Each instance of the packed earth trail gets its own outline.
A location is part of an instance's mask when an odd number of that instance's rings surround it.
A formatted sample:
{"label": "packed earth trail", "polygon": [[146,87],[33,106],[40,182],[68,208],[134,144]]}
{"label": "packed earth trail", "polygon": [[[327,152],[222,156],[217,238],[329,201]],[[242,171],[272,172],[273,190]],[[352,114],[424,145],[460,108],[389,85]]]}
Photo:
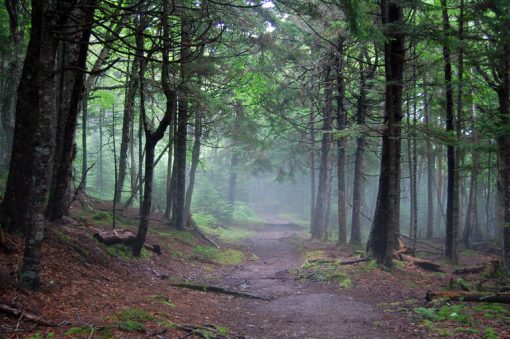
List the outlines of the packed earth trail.
{"label": "packed earth trail", "polygon": [[394,338],[404,335],[395,332],[396,328],[390,325],[391,317],[377,309],[376,305],[362,300],[358,297],[352,296],[348,290],[342,290],[331,284],[321,283],[313,281],[296,279],[294,272],[300,267],[304,259],[298,248],[298,237],[303,236],[303,230],[291,224],[271,224],[264,228],[257,228],[256,236],[246,242],[249,251],[254,253],[259,259],[247,262],[246,265],[225,269],[223,279],[224,286],[271,298],[271,301],[238,299],[225,308],[223,324],[245,338]]}

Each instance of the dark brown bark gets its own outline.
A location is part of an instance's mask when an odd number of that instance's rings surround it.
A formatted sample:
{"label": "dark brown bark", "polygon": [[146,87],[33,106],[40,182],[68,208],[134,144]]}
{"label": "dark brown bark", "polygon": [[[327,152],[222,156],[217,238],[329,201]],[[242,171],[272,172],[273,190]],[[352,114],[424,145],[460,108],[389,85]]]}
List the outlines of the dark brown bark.
{"label": "dark brown bark", "polygon": [[86,192],[87,183],[88,153],[87,143],[88,123],[88,93],[85,91],[83,99],[82,118],[82,172],[81,183],[83,183],[82,188],[82,192]]}
{"label": "dark brown bark", "polygon": [[2,206],[3,223],[7,230],[25,233],[25,247],[21,272],[21,280],[24,286],[31,288],[38,288],[41,268],[41,248],[44,235],[44,206],[53,157],[55,132],[54,122],[56,78],[54,70],[55,66],[57,43],[56,29],[60,10],[52,2],[40,1],[32,1],[32,17],[30,37],[17,95],[16,116],[12,156],[5,194]]}
{"label": "dark brown bark", "polygon": [[398,28],[398,24],[403,24],[403,9],[397,3],[387,0],[380,1],[383,25],[391,24],[390,28],[385,26],[385,34],[387,41],[384,46],[385,56],[385,75],[386,79],[384,125],[382,133],[382,148],[379,187],[375,213],[367,247],[368,256],[376,259],[378,263],[390,267],[392,266],[392,260],[393,250],[398,248],[398,242],[397,233],[399,233],[400,191],[401,129],[400,123],[402,118],[402,96],[404,61],[404,37]]}
{"label": "dark brown bark", "polygon": [[[162,139],[168,126],[171,122],[172,118],[175,113],[176,93],[170,88],[169,69],[169,52],[170,48],[168,38],[163,41],[162,60],[162,71],[161,81],[166,101],[165,114],[154,131],[151,130],[145,110],[145,105],[144,78],[146,67],[146,61],[141,58],[139,69],[140,109],[140,113],[142,117],[146,141],[145,146],[145,171],[143,199],[140,209],[140,221],[136,239],[133,245],[133,255],[140,256],[145,240],[148,229],[149,219],[151,210],[153,183],[155,148],[159,140]],[[144,46],[143,29],[145,22],[142,14],[140,14],[140,22],[137,29],[136,39],[137,47],[137,54],[141,56]],[[164,0],[163,4],[162,23],[164,36],[169,36],[169,25],[168,21],[169,9],[169,5],[168,0]]]}
{"label": "dark brown bark", "polygon": [[322,240],[327,239],[327,226],[331,188],[332,145],[333,111],[333,82],[331,61],[324,66],[324,86],[325,102],[322,132],[319,172],[317,198],[315,205],[315,212],[312,221],[312,238]]}
{"label": "dark brown bark", "polygon": [[[446,239],[446,258],[453,263],[458,262],[458,237],[459,215],[459,204],[458,173],[455,147],[451,142],[447,147],[447,171],[448,175],[447,194]],[[452,65],[450,48],[445,38],[443,47],[444,69],[445,88],[446,98],[446,130],[451,133],[452,139],[455,131],[454,122],[454,107],[453,98],[452,75]],[[447,2],[446,0],[441,0],[442,15],[443,21],[443,29],[445,36],[449,36],[451,29],[449,21]]]}
{"label": "dark brown bark", "polygon": [[189,181],[186,193],[185,209],[186,213],[186,219],[185,224],[189,224],[187,219],[191,216],[191,205],[195,182],[195,177],[198,166],[200,159],[200,151],[202,131],[202,112],[196,112],[195,120],[194,133],[194,141],[192,153],[191,165],[189,173]]}
{"label": "dark brown bark", "polygon": [[172,208],[173,191],[172,186],[173,170],[172,172],[173,164],[173,144],[174,128],[175,124],[171,124],[169,127],[169,142],[170,146],[168,150],[167,172],[166,177],[166,193],[165,210],[164,215],[167,220],[171,220]]}
{"label": "dark brown bark", "polygon": [[[337,181],[338,197],[337,201],[338,217],[338,244],[345,244],[347,240],[346,227],[346,203],[345,180],[345,160],[346,136],[339,136],[337,139]],[[338,43],[337,54],[335,57],[336,69],[336,86],[337,91],[336,102],[337,104],[336,109],[337,131],[342,133],[346,127],[347,119],[344,103],[345,90],[343,68],[343,41],[340,39]]]}
{"label": "dark brown bark", "polygon": [[187,216],[185,209],[186,187],[186,159],[187,129],[189,114],[188,100],[189,98],[188,88],[185,87],[188,80],[188,75],[184,66],[184,62],[188,62],[191,54],[190,45],[190,39],[191,27],[189,22],[183,20],[181,27],[181,63],[180,74],[182,83],[179,95],[177,123],[177,130],[175,136],[175,156],[174,160],[175,164],[175,187],[174,185],[175,194],[173,202],[172,219],[172,224],[176,229],[180,230],[184,229]]}
{"label": "dark brown bark", "polygon": [[56,144],[51,183],[46,214],[47,218],[52,221],[57,220],[68,214],[71,196],[70,187],[72,179],[72,166],[76,153],[75,139],[77,120],[81,107],[84,91],[85,74],[83,71],[86,67],[86,62],[96,3],[96,0],[84,0],[71,3],[73,7],[68,8],[68,18],[64,24],[64,33],[61,38],[65,40],[60,45],[64,50],[62,54],[64,58],[62,61],[63,69],[58,70],[63,78],[63,88],[58,89],[62,92],[61,100],[58,104],[57,119]]}

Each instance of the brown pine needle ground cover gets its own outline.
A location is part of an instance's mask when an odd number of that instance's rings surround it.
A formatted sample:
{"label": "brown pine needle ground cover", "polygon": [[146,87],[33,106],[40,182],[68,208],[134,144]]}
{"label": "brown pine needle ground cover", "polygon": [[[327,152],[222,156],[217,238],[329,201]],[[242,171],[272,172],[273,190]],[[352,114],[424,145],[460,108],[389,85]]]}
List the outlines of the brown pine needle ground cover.
{"label": "brown pine needle ground cover", "polygon": [[[10,237],[15,245],[15,253],[0,255],[0,303],[20,309],[58,326],[45,328],[23,317],[15,317],[4,312],[0,313],[0,333],[7,338],[113,338],[157,337],[162,338],[196,337],[265,338],[279,337],[344,338],[394,338],[451,336],[464,338],[475,337],[485,338],[508,337],[508,306],[496,304],[452,302],[440,301],[428,304],[424,298],[427,291],[481,285],[484,289],[500,282],[497,277],[490,277],[484,273],[452,278],[452,268],[440,261],[447,273],[431,273],[404,262],[397,262],[392,272],[381,270],[372,262],[341,266],[334,263],[357,257],[352,249],[307,240],[306,230],[290,223],[249,226],[249,238],[237,244],[223,245],[219,251],[188,232],[178,232],[169,228],[160,216],[153,215],[147,243],[161,245],[163,254],[159,256],[146,250],[140,259],[132,258],[128,249],[120,245],[105,247],[91,237],[97,230],[110,228],[111,216],[108,203],[94,202],[94,210],[75,208],[75,224],[48,226],[44,251],[43,286],[37,293],[16,289],[16,274],[22,254],[22,239]],[[271,300],[254,300],[172,286],[182,282],[217,286],[230,290],[259,295]],[[117,228],[136,230],[137,210],[121,211]],[[490,261],[492,257],[469,252],[463,255],[465,267]]]}

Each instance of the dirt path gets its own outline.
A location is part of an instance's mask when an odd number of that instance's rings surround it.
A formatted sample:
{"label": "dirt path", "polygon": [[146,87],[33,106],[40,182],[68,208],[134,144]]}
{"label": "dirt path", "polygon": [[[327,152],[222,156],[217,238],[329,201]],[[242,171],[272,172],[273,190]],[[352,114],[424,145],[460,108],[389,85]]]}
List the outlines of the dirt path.
{"label": "dirt path", "polygon": [[294,279],[292,271],[300,267],[303,259],[297,248],[296,236],[299,230],[285,225],[273,225],[273,227],[257,231],[257,235],[246,244],[259,260],[249,262],[243,266],[225,271],[222,284],[234,289],[238,289],[257,294],[272,297],[272,301],[236,300],[224,310],[226,325],[239,334],[248,338],[397,338],[394,332],[388,329],[377,328],[375,324],[383,324],[388,316],[383,314],[374,306],[357,300],[349,294],[349,290],[340,290],[330,285]]}

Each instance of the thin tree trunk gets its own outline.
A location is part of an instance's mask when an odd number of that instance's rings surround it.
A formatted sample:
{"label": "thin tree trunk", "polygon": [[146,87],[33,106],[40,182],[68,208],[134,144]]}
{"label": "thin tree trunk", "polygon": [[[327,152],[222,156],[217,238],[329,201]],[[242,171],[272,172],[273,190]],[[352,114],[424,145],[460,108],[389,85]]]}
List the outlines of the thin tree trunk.
{"label": "thin tree trunk", "polygon": [[[338,217],[338,244],[345,244],[347,240],[346,227],[346,210],[345,175],[345,155],[346,139],[343,135],[337,138],[337,179],[338,197],[337,201]],[[336,77],[337,95],[336,99],[337,105],[336,110],[337,129],[339,133],[342,133],[346,127],[347,116],[345,111],[344,102],[345,90],[343,68],[343,41],[339,38],[337,54],[335,58],[336,68]]]}
{"label": "thin tree trunk", "polygon": [[88,128],[87,130],[88,116],[88,94],[86,91],[83,98],[82,119],[82,173],[81,171],[82,176],[81,180],[82,184],[82,190],[86,193],[87,183],[88,156],[87,143],[87,136]]}
{"label": "thin tree trunk", "polygon": [[118,181],[116,187],[116,203],[120,202],[125,181],[127,169],[128,147],[131,133],[130,128],[131,127],[134,113],[134,109],[136,93],[138,86],[138,77],[139,57],[135,57],[132,64],[131,74],[127,85],[126,96],[124,105],[124,109],[122,129],[122,136],[119,157],[119,164]]}
{"label": "thin tree trunk", "polygon": [[328,204],[330,191],[331,173],[330,166],[331,166],[332,146],[333,102],[333,80],[331,74],[331,61],[324,66],[325,96],[325,103],[322,134],[320,158],[319,175],[317,197],[312,225],[312,238],[322,240],[327,239],[327,223],[329,208]]}
{"label": "thin tree trunk", "polygon": [[[448,176],[447,195],[447,211],[445,256],[453,263],[458,263],[458,242],[459,208],[460,204],[459,199],[458,178],[457,180],[458,173],[455,146],[450,143],[447,147]],[[451,133],[455,131],[454,122],[454,110],[452,80],[452,70],[451,53],[448,44],[449,42],[445,39],[443,47],[445,88],[446,94],[446,130]],[[443,29],[445,36],[449,36],[451,29],[449,21],[447,2],[446,0],[441,0],[442,15],[443,21]]]}
{"label": "thin tree trunk", "polygon": [[310,232],[312,229],[312,223],[314,214],[316,197],[316,184],[315,161],[315,135],[314,116],[313,109],[310,109],[309,118],[309,124],[310,132],[309,136],[310,140],[309,139],[310,147],[309,155],[310,175]]}
{"label": "thin tree trunk", "polygon": [[404,35],[393,26],[403,21],[403,9],[397,3],[387,0],[380,0],[383,25],[391,24],[390,28],[385,26],[385,34],[387,41],[384,46],[385,54],[385,69],[386,77],[384,126],[382,137],[381,169],[376,207],[371,230],[367,247],[367,255],[376,259],[379,264],[383,264],[388,267],[392,267],[392,260],[393,250],[398,247],[397,233],[399,233],[400,195],[401,130],[402,108],[402,95],[404,64]]}
{"label": "thin tree trunk", "polygon": [[99,121],[99,140],[98,161],[96,181],[96,188],[101,192],[103,192],[104,184],[104,172],[103,149],[103,142],[104,136],[103,129],[103,125],[105,117],[105,110],[101,108],[100,112]]}
{"label": "thin tree trunk", "polygon": [[[433,197],[434,187],[434,175],[435,159],[430,138],[427,134],[426,137],[426,142],[427,174],[427,217],[426,240],[432,240],[434,236],[434,201]],[[429,109],[428,87],[425,76],[423,80],[424,104],[424,117],[425,123],[427,130],[432,128]]]}
{"label": "thin tree trunk", "polygon": [[166,197],[165,210],[164,215],[167,220],[171,220],[172,208],[173,191],[171,183],[172,181],[172,167],[174,162],[172,160],[173,142],[173,138],[174,134],[173,131],[175,124],[169,125],[169,142],[170,146],[168,150],[168,160],[167,164],[166,183]]}
{"label": "thin tree trunk", "polygon": [[[194,136],[194,141],[192,154],[191,165],[189,173],[189,181],[186,194],[185,211],[185,219],[189,218],[191,214],[191,206],[192,198],[195,182],[196,171],[200,160],[200,151],[202,131],[202,116],[200,112],[197,112],[195,117]],[[188,220],[185,220],[185,226],[188,222]]]}

